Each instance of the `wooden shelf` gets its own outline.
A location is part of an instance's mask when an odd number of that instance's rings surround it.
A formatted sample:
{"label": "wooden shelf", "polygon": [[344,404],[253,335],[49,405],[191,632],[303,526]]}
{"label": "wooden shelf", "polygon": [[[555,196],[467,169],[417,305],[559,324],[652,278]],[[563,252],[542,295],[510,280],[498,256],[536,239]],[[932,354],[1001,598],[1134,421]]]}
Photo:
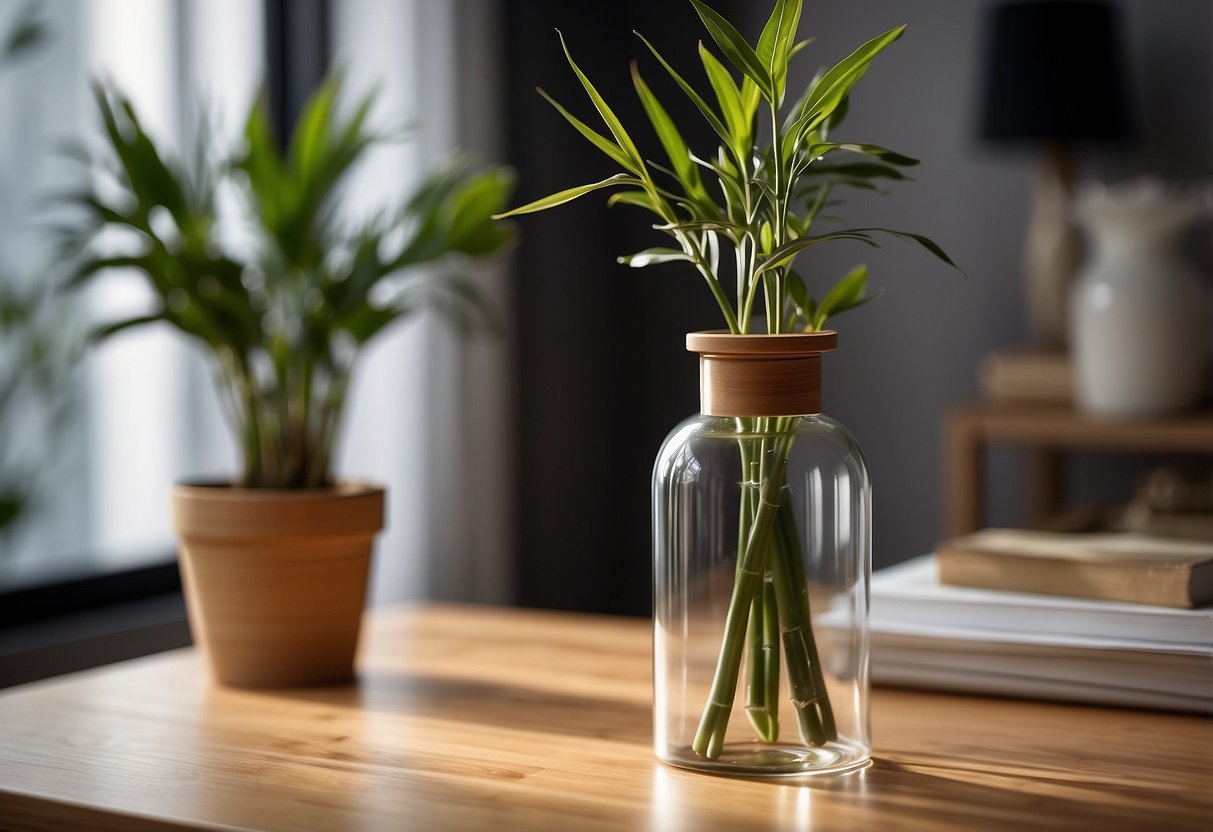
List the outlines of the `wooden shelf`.
{"label": "wooden shelf", "polygon": [[649,830],[653,832],[826,829],[1019,831],[1030,828],[1206,830],[1213,808],[1213,722],[1206,717],[877,689],[871,707],[876,750],[872,767],[845,776],[772,782],[727,779],[674,769],[656,762],[651,749],[651,634],[648,620],[471,607],[428,606],[374,611],[368,618],[357,685],[303,690],[235,690],[210,686],[195,650],[172,652],[0,693],[0,828],[7,830],[391,830],[437,832],[480,830]]}
{"label": "wooden shelf", "polygon": [[1031,450],[1029,493],[1035,520],[1057,509],[1060,473],[1059,453],[1074,450],[1106,452],[1213,455],[1213,410],[1164,419],[1121,421],[1099,420],[1086,417],[1070,408],[976,403],[955,407],[946,414],[944,428],[945,515],[944,526],[947,534],[957,536],[983,527],[985,452],[990,445],[1020,446]]}

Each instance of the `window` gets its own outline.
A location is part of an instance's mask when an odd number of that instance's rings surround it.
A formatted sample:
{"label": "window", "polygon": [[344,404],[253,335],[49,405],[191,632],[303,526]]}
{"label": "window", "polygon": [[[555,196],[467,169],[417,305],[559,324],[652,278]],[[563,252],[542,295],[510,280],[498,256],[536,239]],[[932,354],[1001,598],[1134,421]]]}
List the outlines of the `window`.
{"label": "window", "polygon": [[[20,288],[51,280],[56,252],[43,214],[28,220],[39,194],[78,185],[86,169],[52,152],[59,138],[96,139],[98,127],[88,88],[91,76],[112,80],[132,98],[147,125],[163,143],[182,143],[196,131],[203,101],[221,139],[237,137],[250,102],[265,78],[267,27],[284,25],[277,17],[306,5],[328,14],[327,41],[355,91],[382,87],[378,116],[384,124],[415,123],[413,140],[380,150],[350,189],[350,204],[359,210],[402,199],[424,167],[461,144],[492,160],[497,124],[484,78],[493,77],[492,49],[469,47],[468,38],[491,43],[490,0],[442,4],[385,0],[340,0],[318,4],[254,3],[243,0],[48,0],[30,6],[44,23],[45,37],[18,62],[0,68],[0,141],[3,177],[0,284]],[[0,485],[8,473],[30,494],[35,489],[22,472],[31,460],[40,470],[36,490],[40,495],[0,537],[0,590],[76,569],[122,570],[172,555],[169,490],[176,479],[230,479],[237,462],[202,353],[174,332],[157,326],[124,333],[93,350],[70,371],[72,398],[59,428],[38,424],[40,406],[26,394],[13,421],[0,423]],[[379,542],[375,599],[426,596],[506,600],[510,595],[506,366],[509,340],[466,342],[424,313],[372,345],[356,372],[339,473],[389,483],[389,529]],[[139,274],[112,274],[81,295],[72,311],[78,326],[135,313],[148,301]],[[501,275],[485,274],[485,284],[501,305],[509,297]],[[0,27],[9,26],[27,6],[0,3]],[[0,359],[16,355],[11,331],[0,334]],[[68,308],[61,295],[52,300],[57,313]]]}

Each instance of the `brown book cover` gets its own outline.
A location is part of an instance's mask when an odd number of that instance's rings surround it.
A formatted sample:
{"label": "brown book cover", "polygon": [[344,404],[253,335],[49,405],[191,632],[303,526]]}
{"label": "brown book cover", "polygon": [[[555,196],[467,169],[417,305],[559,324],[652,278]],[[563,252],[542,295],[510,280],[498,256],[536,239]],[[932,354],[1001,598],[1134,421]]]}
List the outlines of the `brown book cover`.
{"label": "brown book cover", "polygon": [[1025,348],[1000,350],[988,353],[980,360],[978,374],[982,389],[991,400],[1006,403],[1069,404],[1072,399],[1072,371],[1069,356],[1063,352]]}
{"label": "brown book cover", "polygon": [[1185,608],[1197,607],[1213,601],[1213,542],[1179,540],[1131,533],[1068,534],[1014,529],[989,529],[940,543],[938,554],[940,581],[948,584],[1002,590],[1122,601]]}

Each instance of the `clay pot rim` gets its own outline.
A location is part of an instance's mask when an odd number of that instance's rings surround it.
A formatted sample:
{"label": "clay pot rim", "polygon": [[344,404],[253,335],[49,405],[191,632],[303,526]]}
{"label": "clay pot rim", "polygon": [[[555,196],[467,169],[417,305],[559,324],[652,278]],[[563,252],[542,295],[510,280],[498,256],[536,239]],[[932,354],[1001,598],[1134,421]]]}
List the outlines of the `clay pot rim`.
{"label": "clay pot rim", "polygon": [[173,487],[171,498],[174,529],[183,540],[196,538],[253,540],[278,537],[291,539],[350,535],[374,535],[385,526],[386,514],[386,487],[354,481],[341,481],[331,488],[290,490],[245,488],[225,483],[179,484]]}
{"label": "clay pot rim", "polygon": [[386,485],[360,480],[340,480],[335,485],[322,488],[287,489],[283,488],[254,488],[237,485],[229,481],[217,480],[186,480],[174,484],[172,488],[174,496],[191,500],[202,500],[218,502],[277,501],[291,500],[304,501],[308,500],[329,501],[336,499],[356,499],[385,495]]}
{"label": "clay pot rim", "polygon": [[809,332],[772,334],[734,334],[726,330],[707,330],[687,333],[686,338],[686,347],[689,351],[706,355],[755,356],[800,356],[831,351],[837,348],[837,332],[832,330]]}

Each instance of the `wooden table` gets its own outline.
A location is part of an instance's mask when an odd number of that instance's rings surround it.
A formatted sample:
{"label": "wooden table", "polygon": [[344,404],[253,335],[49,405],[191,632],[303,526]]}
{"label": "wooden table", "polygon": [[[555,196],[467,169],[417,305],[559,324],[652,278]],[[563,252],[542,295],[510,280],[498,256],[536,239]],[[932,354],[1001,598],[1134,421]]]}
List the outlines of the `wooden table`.
{"label": "wooden table", "polygon": [[177,651],[19,688],[0,695],[0,828],[7,830],[409,830],[474,832],[478,830],[863,830],[1213,829],[1213,721],[1199,717],[879,689],[872,696],[876,759],[870,768],[846,776],[775,782],[729,780],[665,767],[650,752],[650,624],[639,620],[472,607],[430,606],[376,612],[369,618],[360,681],[355,686],[299,691],[239,691],[209,686],[194,650]]}
{"label": "wooden table", "polygon": [[1006,445],[1027,448],[1030,454],[1028,488],[1030,521],[1037,524],[1059,509],[1061,485],[1061,455],[1064,450],[1213,456],[1213,412],[1206,411],[1163,419],[1118,421],[1089,419],[1067,406],[1013,405],[984,402],[953,407],[944,420],[944,530],[949,537],[978,530],[984,526],[986,450],[990,445]]}

